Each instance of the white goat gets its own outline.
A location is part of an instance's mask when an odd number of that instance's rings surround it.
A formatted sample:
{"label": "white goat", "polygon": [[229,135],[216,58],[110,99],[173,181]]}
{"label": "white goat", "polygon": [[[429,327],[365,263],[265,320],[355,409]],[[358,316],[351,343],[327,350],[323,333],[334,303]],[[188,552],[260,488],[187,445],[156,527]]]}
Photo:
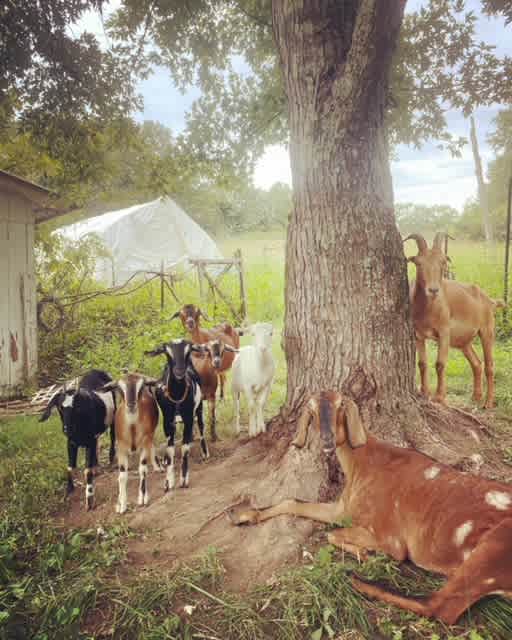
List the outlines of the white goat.
{"label": "white goat", "polygon": [[268,323],[256,323],[245,329],[244,334],[253,336],[253,345],[241,347],[232,366],[232,386],[235,408],[235,433],[240,434],[240,393],[244,393],[247,399],[249,414],[249,437],[253,437],[266,431],[263,413],[264,406],[269,396],[275,371],[275,363],[272,353],[272,342],[273,326]]}

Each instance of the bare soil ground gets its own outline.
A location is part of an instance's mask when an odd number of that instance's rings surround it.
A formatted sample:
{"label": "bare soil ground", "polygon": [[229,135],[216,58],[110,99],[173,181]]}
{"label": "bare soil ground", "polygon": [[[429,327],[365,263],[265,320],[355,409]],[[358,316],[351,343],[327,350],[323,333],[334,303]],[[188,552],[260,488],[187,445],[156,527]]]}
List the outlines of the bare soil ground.
{"label": "bare soil ground", "polygon": [[[276,439],[275,431],[252,440],[242,439],[237,442],[223,442],[210,446],[211,460],[200,463],[197,442],[193,450],[189,489],[177,488],[165,494],[163,490],[164,474],[151,471],[148,483],[151,502],[147,507],[137,507],[137,460],[133,457],[129,480],[129,511],[123,516],[114,513],[118,490],[116,470],[103,468],[96,480],[96,509],[86,512],[83,505],[83,487],[79,486],[71,497],[69,510],[60,515],[62,527],[93,528],[121,520],[142,534],[129,541],[126,569],[144,567],[166,571],[203,553],[210,544],[215,547],[226,570],[223,588],[238,592],[266,582],[288,565],[299,562],[313,530],[325,528],[309,521],[288,516],[276,518],[255,527],[234,527],[224,511],[244,500],[249,500],[253,506],[264,507],[292,497],[304,500],[317,500],[319,495],[333,497],[340,491],[338,486],[326,487],[325,479],[336,477],[331,468],[332,461],[323,460],[314,453],[320,449],[316,434],[311,436],[307,448],[300,451],[289,447],[289,438]],[[490,412],[467,415],[435,407],[434,412],[437,429],[433,430],[433,444],[438,448],[444,441],[449,443],[442,461],[450,462],[463,471],[508,481],[512,480],[512,468],[505,462],[504,451],[512,450],[512,430],[508,419],[498,417]],[[325,537],[319,531],[315,538],[317,543]]]}

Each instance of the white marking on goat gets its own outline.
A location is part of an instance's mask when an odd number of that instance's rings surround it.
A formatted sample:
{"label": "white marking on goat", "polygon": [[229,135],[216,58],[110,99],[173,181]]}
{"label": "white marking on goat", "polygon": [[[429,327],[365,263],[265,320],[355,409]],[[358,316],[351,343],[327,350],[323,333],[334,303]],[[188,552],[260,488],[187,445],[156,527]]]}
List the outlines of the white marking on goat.
{"label": "white marking on goat", "polygon": [[487,585],[491,585],[495,583],[496,582],[495,578],[490,578],[483,581],[483,584]]}
{"label": "white marking on goat", "polygon": [[471,555],[472,553],[472,550],[465,550],[463,553],[463,558],[465,562]]}
{"label": "white marking on goat", "polygon": [[113,424],[114,410],[115,412],[114,402],[112,392],[104,392],[106,393],[96,391],[95,394],[101,399],[104,404],[106,409],[104,425],[108,427]]}
{"label": "white marking on goat", "polygon": [[430,467],[424,471],[424,477],[429,480],[431,480],[435,478],[439,474],[441,470],[440,467],[436,466],[431,466],[433,467]]}
{"label": "white marking on goat", "polygon": [[505,510],[509,508],[512,502],[511,494],[495,490],[493,490],[486,493],[485,498],[486,503],[494,507],[498,510]]}
{"label": "white marking on goat", "polygon": [[195,391],[194,394],[194,410],[196,410],[200,403],[202,398],[201,390],[199,385],[196,385]]}
{"label": "white marking on goat", "polygon": [[63,407],[72,407],[73,405],[74,398],[74,394],[72,395],[66,394],[62,404]]}
{"label": "white marking on goat", "polygon": [[467,521],[456,528],[454,535],[454,539],[455,545],[459,547],[463,545],[465,540],[470,533],[473,529],[473,521]]}

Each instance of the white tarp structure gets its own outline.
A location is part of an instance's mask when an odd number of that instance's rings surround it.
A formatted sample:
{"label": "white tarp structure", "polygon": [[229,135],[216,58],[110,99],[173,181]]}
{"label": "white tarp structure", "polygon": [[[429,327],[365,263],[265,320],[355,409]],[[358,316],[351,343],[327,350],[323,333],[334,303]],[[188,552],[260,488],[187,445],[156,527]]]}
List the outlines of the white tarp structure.
{"label": "white tarp structure", "polygon": [[151,202],[108,213],[59,229],[59,233],[73,240],[77,240],[91,233],[97,234],[111,254],[112,259],[100,259],[96,266],[96,279],[111,284],[120,284],[139,271],[159,271],[163,262],[164,268],[168,268],[179,262],[186,262],[187,258],[222,258],[220,251],[209,235],[195,222],[170,198],[163,197]]}

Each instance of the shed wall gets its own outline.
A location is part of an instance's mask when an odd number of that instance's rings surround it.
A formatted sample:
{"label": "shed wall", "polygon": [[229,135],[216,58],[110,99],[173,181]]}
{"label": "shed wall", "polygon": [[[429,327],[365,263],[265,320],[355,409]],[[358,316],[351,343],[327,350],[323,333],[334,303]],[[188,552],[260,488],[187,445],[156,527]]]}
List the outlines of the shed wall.
{"label": "shed wall", "polygon": [[37,366],[37,331],[36,308],[36,288],[34,268],[34,216],[31,203],[18,194],[1,191],[0,196],[0,377],[0,397],[13,395],[36,374]]}

